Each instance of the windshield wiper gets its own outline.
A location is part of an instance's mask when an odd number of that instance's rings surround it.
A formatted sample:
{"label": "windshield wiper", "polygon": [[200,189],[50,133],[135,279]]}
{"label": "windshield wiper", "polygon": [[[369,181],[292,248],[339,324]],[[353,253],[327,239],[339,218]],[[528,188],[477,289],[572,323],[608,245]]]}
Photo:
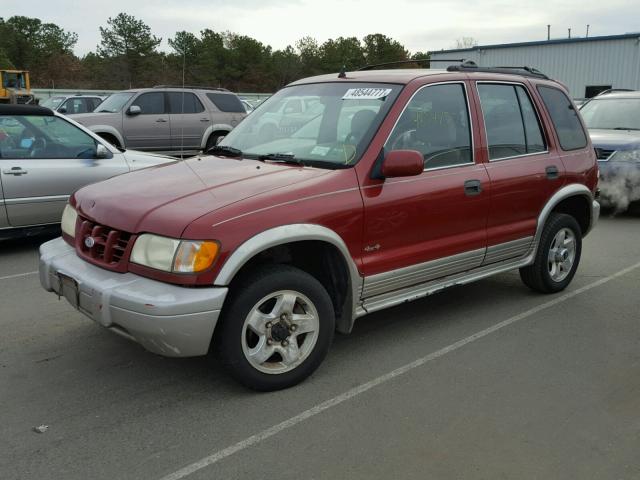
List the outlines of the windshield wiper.
{"label": "windshield wiper", "polygon": [[640,130],[640,128],[626,127],[614,127],[613,130]]}
{"label": "windshield wiper", "polygon": [[205,150],[205,153],[210,154],[220,154],[227,157],[236,158],[242,157],[243,154],[241,150],[233,147],[220,145],[215,145]]}
{"label": "windshield wiper", "polygon": [[297,159],[294,154],[282,153],[271,153],[258,156],[258,160],[265,161],[265,160],[270,161],[285,163],[289,163],[304,166],[305,164],[301,159]]}

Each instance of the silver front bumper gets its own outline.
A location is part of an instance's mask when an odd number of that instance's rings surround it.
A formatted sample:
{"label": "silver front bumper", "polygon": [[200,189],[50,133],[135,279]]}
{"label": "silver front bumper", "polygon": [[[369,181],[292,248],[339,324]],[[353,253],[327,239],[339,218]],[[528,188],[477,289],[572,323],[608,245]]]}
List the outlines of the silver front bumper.
{"label": "silver front bumper", "polygon": [[61,238],[44,243],[40,248],[40,280],[43,288],[66,298],[73,306],[99,324],[121,335],[136,341],[152,352],[167,356],[178,357],[206,355],[228,289],[216,287],[204,288],[187,288],[156,281],[130,273],[120,274],[97,267],[79,258],[74,249]]}

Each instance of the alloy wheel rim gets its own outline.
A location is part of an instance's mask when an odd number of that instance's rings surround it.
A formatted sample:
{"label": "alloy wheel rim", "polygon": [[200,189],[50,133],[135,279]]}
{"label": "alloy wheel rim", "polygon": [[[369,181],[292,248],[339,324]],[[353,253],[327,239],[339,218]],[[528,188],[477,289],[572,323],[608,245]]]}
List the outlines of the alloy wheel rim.
{"label": "alloy wheel rim", "polygon": [[556,282],[561,282],[569,275],[572,270],[575,261],[576,251],[576,238],[574,232],[567,228],[562,228],[555,235],[551,243],[548,255],[548,271],[552,280]]}
{"label": "alloy wheel rim", "polygon": [[251,309],[244,322],[241,341],[244,355],[252,367],[264,373],[273,374],[280,374],[288,372],[296,368],[307,359],[315,346],[318,338],[319,328],[319,316],[316,308],[309,298],[299,292],[292,290],[282,290],[271,293],[259,300]]}

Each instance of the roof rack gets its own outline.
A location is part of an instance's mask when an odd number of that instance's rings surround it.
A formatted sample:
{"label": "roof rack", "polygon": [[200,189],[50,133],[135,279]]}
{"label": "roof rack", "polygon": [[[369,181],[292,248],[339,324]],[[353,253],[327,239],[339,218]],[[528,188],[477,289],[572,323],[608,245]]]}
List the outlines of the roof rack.
{"label": "roof rack", "polygon": [[184,85],[156,85],[151,88],[172,88],[183,89],[181,88],[188,89],[196,89],[205,90],[222,91],[229,92],[229,90],[225,88],[217,87],[196,86]]}
{"label": "roof rack", "polygon": [[486,67],[478,67],[476,63],[472,61],[466,61],[459,65],[451,65],[447,67],[447,71],[452,72],[456,71],[463,72],[470,72],[468,71],[476,72],[491,73],[512,74],[529,77],[545,79],[549,79],[549,77],[533,67],[525,66],[520,67],[510,66]]}
{"label": "roof rack", "polygon": [[611,89],[607,89],[600,92],[596,95],[594,96],[597,97],[606,94],[618,92],[632,92],[636,90],[624,88],[609,88]]}
{"label": "roof rack", "polygon": [[400,61],[386,62],[384,63],[367,65],[357,69],[357,71],[361,71],[372,70],[381,67],[396,65],[409,64],[421,63],[428,62],[464,62],[464,59],[439,59],[435,60],[427,58],[425,59],[402,60]]}

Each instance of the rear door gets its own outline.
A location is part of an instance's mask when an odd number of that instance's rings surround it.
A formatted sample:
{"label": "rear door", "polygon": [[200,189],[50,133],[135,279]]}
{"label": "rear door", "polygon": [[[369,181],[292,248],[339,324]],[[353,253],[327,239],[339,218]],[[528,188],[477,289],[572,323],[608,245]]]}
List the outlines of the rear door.
{"label": "rear door", "polygon": [[112,158],[96,159],[97,141],[90,135],[60,117],[54,116],[0,116],[1,123],[11,127],[3,129],[9,132],[10,140],[0,143],[0,171],[5,200],[5,205],[9,225],[16,227],[60,222],[62,211],[70,195],[82,186],[130,171],[122,154],[108,154]]}
{"label": "rear door", "polygon": [[206,94],[207,98],[212,102],[215,107],[211,113],[214,124],[229,124],[233,129],[246,115],[246,111],[239,98],[235,95],[230,93],[216,92],[211,92]]}
{"label": "rear door", "polygon": [[[123,120],[123,125],[126,147],[130,149],[153,151],[171,151],[172,147],[171,137],[170,120],[167,108],[164,91],[143,92],[136,97],[125,112]],[[131,114],[130,109],[134,105],[142,111],[138,114]]]}
{"label": "rear door", "polygon": [[424,171],[420,176],[380,180],[367,180],[362,191],[365,209],[365,236],[363,257],[365,277],[364,298],[373,297],[388,291],[400,289],[480,266],[484,258],[486,246],[486,224],[488,212],[490,183],[485,168],[474,155],[472,128],[467,95],[467,84],[463,82],[449,82],[424,86],[415,93],[403,111],[385,145],[384,153],[394,150],[418,150],[424,156]]}
{"label": "rear door", "polygon": [[202,103],[194,93],[185,91],[177,92],[172,91],[167,93],[169,106],[169,113],[171,129],[172,148],[174,151],[191,150],[199,150],[205,132],[212,123],[211,120]]}
{"label": "rear door", "polygon": [[538,216],[552,191],[560,186],[563,167],[555,151],[549,148],[548,136],[543,128],[539,113],[525,83],[509,82],[477,81],[475,91],[479,106],[480,119],[483,123],[483,153],[487,159],[486,167],[492,184],[490,213],[487,226],[488,246],[485,264],[523,256],[528,252],[536,230]]}

